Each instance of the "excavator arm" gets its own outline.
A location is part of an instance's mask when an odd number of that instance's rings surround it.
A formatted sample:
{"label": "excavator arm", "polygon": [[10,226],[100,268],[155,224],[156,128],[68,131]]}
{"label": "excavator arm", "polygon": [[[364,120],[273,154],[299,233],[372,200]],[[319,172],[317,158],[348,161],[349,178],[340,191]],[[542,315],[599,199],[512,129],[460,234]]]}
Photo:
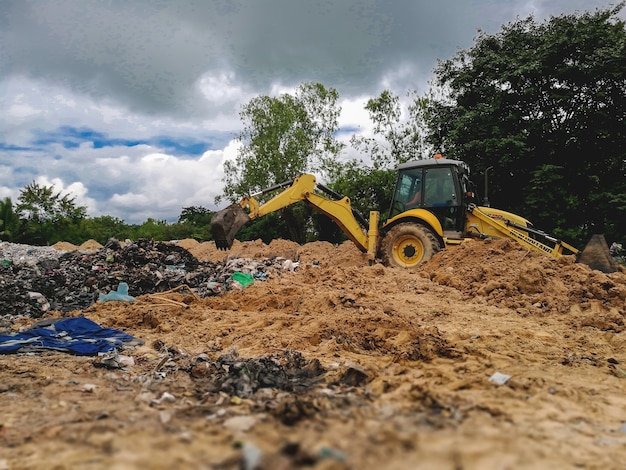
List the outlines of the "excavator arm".
{"label": "excavator arm", "polygon": [[[211,221],[211,229],[216,245],[220,249],[229,249],[232,245],[237,232],[248,222],[303,200],[315,209],[332,219],[362,252],[374,252],[378,235],[378,212],[372,211],[370,215],[369,232],[364,228],[369,226],[362,216],[351,208],[349,197],[343,197],[326,187],[317,183],[315,176],[310,174],[303,174],[293,180],[273,186],[253,195],[243,197],[240,202],[231,205],[215,214]],[[284,188],[284,190],[263,204],[259,203],[256,197]],[[337,199],[330,199],[315,192],[316,188]]]}
{"label": "excavator arm", "polygon": [[[515,240],[522,245],[533,250],[542,252],[552,257],[557,258],[565,254],[579,255],[579,250],[574,247],[543,232],[532,227],[509,219],[498,214],[499,210],[493,214],[488,213],[488,208],[484,209],[471,204],[468,210],[469,214],[475,218],[474,223],[470,223],[468,229],[475,228],[477,234],[499,238],[509,238]],[[471,230],[467,231],[471,235]],[[534,234],[533,238],[530,234]]]}

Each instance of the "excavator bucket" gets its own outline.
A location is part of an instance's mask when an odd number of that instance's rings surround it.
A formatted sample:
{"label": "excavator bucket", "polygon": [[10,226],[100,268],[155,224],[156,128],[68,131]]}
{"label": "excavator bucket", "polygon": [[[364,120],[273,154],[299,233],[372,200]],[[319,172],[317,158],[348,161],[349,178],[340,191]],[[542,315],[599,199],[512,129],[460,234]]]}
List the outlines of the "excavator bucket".
{"label": "excavator bucket", "polygon": [[240,205],[235,203],[214,214],[211,220],[211,231],[217,248],[224,250],[231,249],[235,236],[241,227],[251,220],[249,216]]}
{"label": "excavator bucket", "polygon": [[618,265],[610,254],[608,245],[604,236],[600,234],[594,234],[589,242],[578,257],[577,262],[585,264],[594,269],[607,273],[617,272],[619,269]]}

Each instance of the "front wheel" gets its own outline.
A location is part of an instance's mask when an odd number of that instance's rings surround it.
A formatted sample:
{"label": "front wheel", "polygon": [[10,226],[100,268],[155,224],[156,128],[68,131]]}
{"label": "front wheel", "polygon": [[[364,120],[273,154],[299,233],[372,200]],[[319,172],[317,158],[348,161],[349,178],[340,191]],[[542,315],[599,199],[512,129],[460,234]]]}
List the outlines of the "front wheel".
{"label": "front wheel", "polygon": [[414,223],[403,223],[397,225],[390,229],[383,239],[379,249],[379,254],[384,265],[395,267],[414,268],[431,259],[436,253],[442,249],[442,244],[432,231],[422,225]]}

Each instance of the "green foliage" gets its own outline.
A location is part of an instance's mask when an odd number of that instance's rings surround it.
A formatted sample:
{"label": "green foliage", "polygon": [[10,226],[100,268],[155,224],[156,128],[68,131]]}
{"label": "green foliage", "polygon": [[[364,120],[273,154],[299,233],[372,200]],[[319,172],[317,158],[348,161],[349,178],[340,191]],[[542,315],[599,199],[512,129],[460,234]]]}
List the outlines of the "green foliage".
{"label": "green foliage", "polygon": [[420,159],[426,153],[430,156],[433,152],[425,140],[426,136],[426,114],[428,99],[419,97],[414,91],[409,92],[408,96],[411,100],[406,110],[402,109],[399,96],[388,90],[384,90],[378,97],[369,99],[365,107],[374,126],[372,137],[360,136],[353,136],[351,143],[354,148],[361,151],[369,156],[375,169],[387,169],[410,160]]}
{"label": "green foliage", "polygon": [[[211,220],[214,213],[208,209],[200,206],[192,206],[190,207],[183,208],[178,220],[179,224],[181,226],[178,238],[193,238],[200,241],[207,241],[213,239],[210,227]],[[186,236],[182,236],[186,229],[188,232]]]}
{"label": "green foliage", "polygon": [[16,241],[20,233],[21,223],[19,216],[14,212],[12,200],[7,196],[4,200],[0,200],[0,240],[11,242]]}
{"label": "green foliage", "polygon": [[34,181],[21,190],[15,211],[24,224],[24,231],[20,237],[20,242],[36,244],[54,243],[61,240],[65,234],[76,234],[81,221],[86,217],[86,207],[76,205],[76,198],[69,195],[62,196],[60,191],[55,191],[53,186],[42,186]]}
{"label": "green foliage", "polygon": [[340,194],[349,196],[352,208],[361,213],[367,220],[370,211],[376,210],[382,213],[389,208],[393,193],[396,176],[396,169],[379,169],[367,166],[360,162],[353,160],[343,165],[336,173],[332,182],[329,186],[335,191]]}
{"label": "green foliage", "polygon": [[206,208],[199,206],[192,206],[183,208],[179,217],[178,220],[179,223],[188,223],[199,226],[204,225],[209,225],[213,214],[213,212]]}
{"label": "green foliage", "polygon": [[225,162],[224,193],[218,200],[227,199],[234,202],[245,194],[251,194],[280,183],[291,180],[303,173],[320,171],[324,172],[331,166],[342,147],[337,141],[334,134],[337,130],[337,120],[340,110],[336,103],[338,95],[334,89],[326,89],[323,85],[316,83],[306,83],[297,88],[295,95],[285,94],[278,97],[258,96],[245,105],[240,114],[244,127],[238,138],[243,144],[234,162],[229,161]]}
{"label": "green foliage", "polygon": [[62,197],[50,187],[44,187],[34,183],[23,189],[20,198],[19,213],[13,211],[13,205],[10,199],[0,200],[0,240],[37,245],[50,245],[60,241],[66,241],[79,245],[92,238],[104,246],[111,237],[119,240],[145,238],[150,238],[161,241],[191,238],[201,241],[211,240],[210,222],[213,212],[201,207],[189,207],[183,209],[177,223],[169,224],[165,221],[150,219],[140,225],[128,225],[122,220],[111,216],[85,217],[85,208],[76,206],[73,198],[68,196]]}
{"label": "green foliage", "polygon": [[276,213],[270,213],[270,214],[250,222],[241,229],[236,238],[241,241],[252,241],[260,239],[265,243],[268,244],[275,239],[289,239],[290,233],[285,221]]}
{"label": "green foliage", "polygon": [[104,245],[109,239],[113,238],[120,240],[131,239],[133,234],[131,227],[125,224],[123,220],[110,216],[106,215],[101,217],[87,218],[83,219],[80,224],[81,230],[81,237],[83,240],[93,239]]}
{"label": "green foliage", "polygon": [[[215,202],[225,199],[235,201],[244,195],[258,192],[264,189],[293,179],[303,173],[311,172],[328,173],[334,165],[342,146],[336,139],[335,133],[338,129],[337,121],[340,111],[336,103],[338,96],[336,90],[326,88],[318,83],[304,83],[297,88],[294,95],[284,94],[278,97],[262,96],[254,98],[242,108],[241,115],[244,129],[239,136],[242,146],[234,162],[225,162],[224,192]],[[287,224],[291,239],[300,242],[306,241],[306,211],[296,207],[287,207],[280,211]]]}
{"label": "green foliage", "polygon": [[436,84],[449,92],[448,98],[430,101],[427,117],[430,128],[430,141],[448,156],[466,161],[478,175],[492,165],[489,198],[494,206],[516,212],[542,224],[541,229],[571,234],[575,240],[585,240],[593,233],[606,232],[609,239],[626,229],[626,213],[614,196],[625,192],[624,163],[626,156],[626,59],[626,29],[616,15],[624,6],[623,2],[615,7],[590,13],[558,16],[538,25],[531,16],[507,25],[496,35],[479,34],[473,47],[440,64],[436,70]]}
{"label": "green foliage", "polygon": [[426,132],[426,116],[429,99],[420,97],[414,92],[408,92],[410,102],[406,110],[402,108],[399,97],[390,90],[385,90],[377,97],[369,100],[365,107],[373,124],[373,133],[371,137],[353,136],[351,143],[354,148],[368,155],[373,164],[369,165],[355,159],[336,165],[333,169],[329,186],[335,191],[350,197],[352,207],[367,219],[371,210],[376,210],[382,213],[388,210],[392,197],[396,176],[396,166],[407,161],[419,159],[432,154],[432,148],[425,142]]}
{"label": "green foliage", "polygon": [[135,233],[135,238],[146,238],[161,241],[166,240],[165,233],[165,229],[168,223],[164,220],[157,220],[152,218],[148,218],[144,223],[139,226]]}

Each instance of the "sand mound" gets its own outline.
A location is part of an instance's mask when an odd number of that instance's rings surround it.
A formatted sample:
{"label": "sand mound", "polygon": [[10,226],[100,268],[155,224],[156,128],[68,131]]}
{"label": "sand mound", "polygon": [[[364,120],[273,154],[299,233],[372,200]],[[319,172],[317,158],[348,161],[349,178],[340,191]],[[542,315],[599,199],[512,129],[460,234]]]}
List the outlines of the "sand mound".
{"label": "sand mound", "polygon": [[96,250],[104,247],[103,246],[98,242],[92,239],[90,239],[81,244],[78,249],[82,251],[85,250]]}
{"label": "sand mound", "polygon": [[[0,462],[11,468],[245,468],[251,455],[262,454],[259,470],[298,468],[370,469],[459,468],[471,469],[534,468],[619,469],[626,460],[623,413],[626,354],[626,278],[623,271],[607,275],[566,257],[556,260],[508,241],[475,240],[441,251],[417,271],[371,265],[350,241],[337,246],[322,241],[300,245],[285,240],[236,242],[230,251],[218,251],[213,242],[180,241],[197,259],[221,261],[229,257],[263,258],[279,256],[299,261],[299,268],[221,294],[200,299],[185,290],[137,297],[134,302],[103,302],[77,312],[106,327],[119,328],[144,341],[144,346],[124,351],[124,367],[109,369],[96,359],[57,354],[0,356],[0,379],[3,453]],[[290,372],[299,372],[299,388],[292,391],[272,387],[283,375],[274,354],[292,358]],[[326,372],[300,367],[294,352],[320,364]],[[214,382],[215,377],[229,372],[232,387]],[[250,385],[262,382],[267,386],[253,392]]]}
{"label": "sand mound", "polygon": [[79,247],[71,243],[62,241],[60,241],[51,246],[56,249],[63,251],[74,251],[79,249]]}

